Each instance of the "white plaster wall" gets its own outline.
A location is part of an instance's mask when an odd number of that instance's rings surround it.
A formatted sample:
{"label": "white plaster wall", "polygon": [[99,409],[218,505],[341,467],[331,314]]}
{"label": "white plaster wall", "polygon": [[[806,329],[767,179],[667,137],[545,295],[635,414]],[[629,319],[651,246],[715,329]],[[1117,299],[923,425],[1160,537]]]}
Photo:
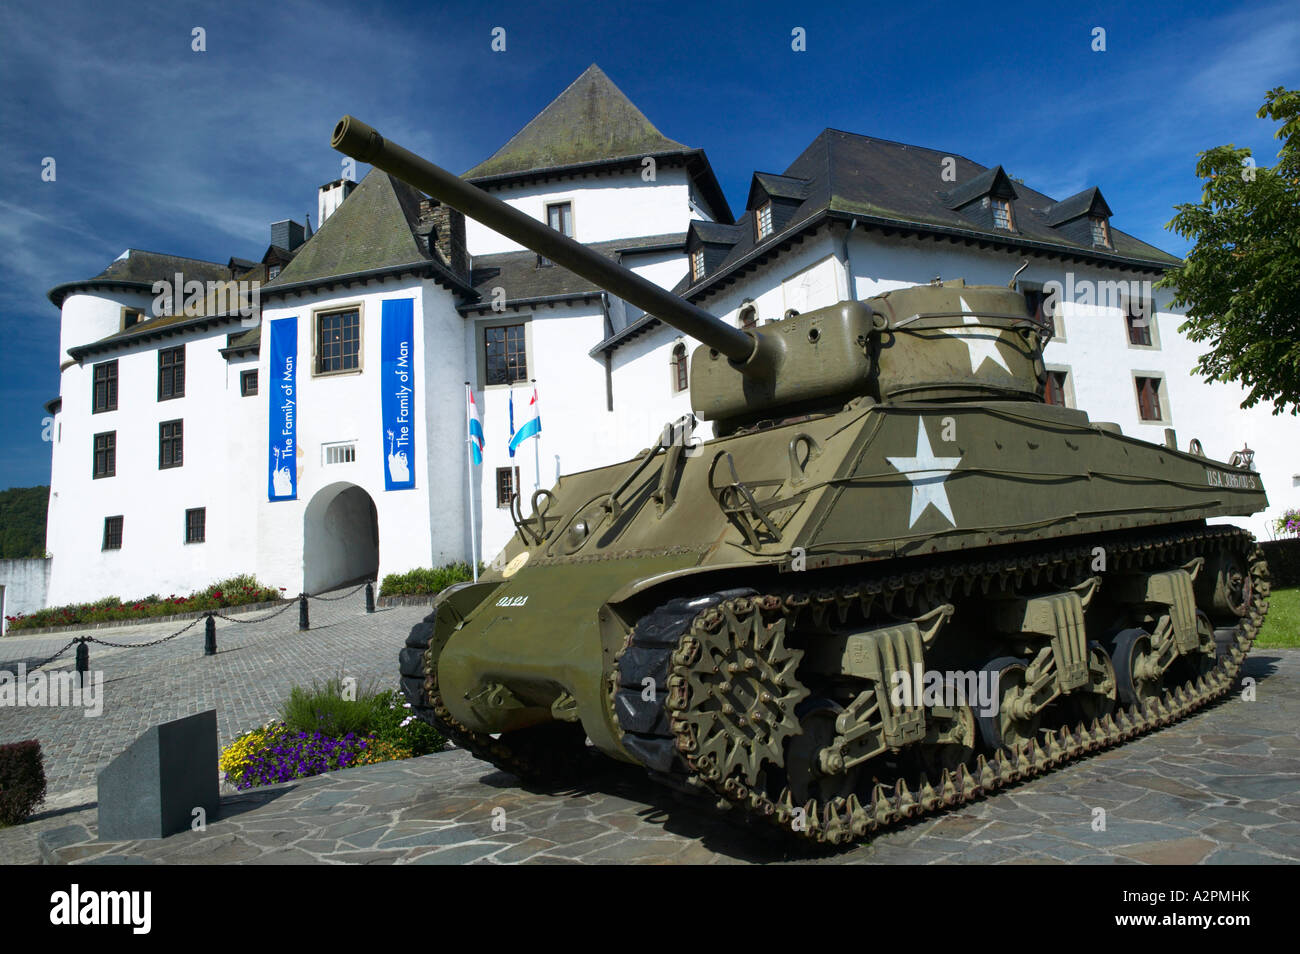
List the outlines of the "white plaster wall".
{"label": "white plaster wall", "polygon": [[[298,445],[297,500],[272,502],[267,499],[267,418],[271,389],[269,380],[261,384],[262,425],[256,445],[256,458],[248,470],[247,480],[257,488],[257,563],[260,573],[295,594],[305,586],[304,527],[307,506],[318,493],[334,494],[342,481],[365,489],[376,505],[379,528],[379,576],[429,564],[433,557],[430,507],[431,465],[439,451],[424,433],[425,450],[415,449],[415,489],[384,491],[384,473],[387,451],[380,406],[381,302],[385,299],[414,298],[416,374],[423,387],[417,387],[413,415],[418,422],[449,412],[429,407],[430,386],[425,368],[427,321],[450,308],[435,308],[433,303],[450,295],[438,286],[411,279],[393,279],[356,288],[322,292],[264,303],[260,363],[264,377],[270,358],[270,322],[292,316],[298,319],[297,415]],[[313,310],[355,305],[362,308],[361,348],[363,361],[359,372],[318,376],[313,374]],[[322,444],[356,441],[356,461],[325,465]],[[459,540],[461,528],[454,526],[443,534]],[[443,388],[447,394],[459,389],[455,379]],[[453,494],[451,507],[460,505]]]}
{"label": "white plaster wall", "polygon": [[[53,605],[114,595],[126,599],[151,594],[183,594],[221,578],[255,570],[250,544],[253,535],[247,505],[239,484],[246,470],[239,461],[252,408],[240,398],[238,374],[218,352],[226,343],[228,333],[241,331],[238,321],[88,357],[83,364],[68,365],[61,377],[62,406],[56,422],[46,549],[54,556],[47,599]],[[157,400],[158,350],[183,344],[186,349],[185,396],[165,401]],[[93,364],[114,359],[118,360],[118,405],[115,411],[92,414]],[[183,466],[158,469],[159,423],[183,419]],[[93,435],[116,430],[116,476],[93,479]],[[186,509],[206,508],[206,542],[184,544]],[[101,550],[105,516],[123,515],[122,549]]]}
{"label": "white plaster wall", "polygon": [[64,299],[61,312],[60,337],[60,364],[71,360],[67,349],[97,341],[121,330],[123,307],[140,310],[146,318],[152,316],[153,298],[151,294],[97,289],[93,293],[81,292],[70,294]]}
{"label": "white plaster wall", "polygon": [[[514,187],[492,191],[494,196],[542,222],[547,222],[545,206],[551,203],[568,201],[572,202],[574,238],[583,244],[626,238],[684,232],[693,216],[689,205],[687,177],[684,168],[660,169],[655,182],[644,182],[636,172]],[[521,246],[467,217],[466,222],[466,243],[471,256],[523,250]]]}
{"label": "white plaster wall", "polygon": [[45,607],[51,561],[44,558],[0,559],[0,633],[7,629],[6,617],[26,614]]}

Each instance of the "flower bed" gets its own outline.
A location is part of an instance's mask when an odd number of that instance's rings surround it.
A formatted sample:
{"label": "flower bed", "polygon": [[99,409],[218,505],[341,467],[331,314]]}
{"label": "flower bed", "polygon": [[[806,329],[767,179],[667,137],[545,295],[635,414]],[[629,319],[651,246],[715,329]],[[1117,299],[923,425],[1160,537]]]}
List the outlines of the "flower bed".
{"label": "flower bed", "polygon": [[413,716],[397,691],[370,692],[349,699],[342,680],[332,680],[323,687],[306,690],[295,688],[281,710],[281,718],[242,735],[223,750],[219,761],[226,781],[239,790],[293,780],[351,767],[418,756],[441,750],[446,744],[434,729]]}
{"label": "flower bed", "polygon": [[202,590],[186,596],[170,595],[164,598],[155,594],[134,600],[123,601],[117,597],[108,597],[91,603],[73,604],[39,610],[29,614],[6,617],[11,631],[29,628],[65,626],[151,618],[226,608],[248,604],[271,602],[284,599],[284,588],[273,588],[262,585],[252,575],[241,575],[217,582]]}

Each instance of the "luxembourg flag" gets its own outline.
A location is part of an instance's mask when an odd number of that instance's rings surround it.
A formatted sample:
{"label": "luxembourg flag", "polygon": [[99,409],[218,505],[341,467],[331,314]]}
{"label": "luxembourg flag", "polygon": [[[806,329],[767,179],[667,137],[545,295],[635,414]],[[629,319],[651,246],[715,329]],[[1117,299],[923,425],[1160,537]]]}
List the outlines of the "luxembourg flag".
{"label": "luxembourg flag", "polygon": [[467,410],[470,447],[472,462],[476,465],[481,465],[483,459],[484,433],[472,389],[467,386],[468,403]]}
{"label": "luxembourg flag", "polygon": [[[541,430],[540,413],[536,388],[534,388],[534,392],[530,402],[530,408],[532,412],[532,416],[518,431],[514,431],[509,443],[510,453],[512,457],[519,445],[528,438],[538,436]],[[513,430],[513,402],[511,398],[511,426]]]}

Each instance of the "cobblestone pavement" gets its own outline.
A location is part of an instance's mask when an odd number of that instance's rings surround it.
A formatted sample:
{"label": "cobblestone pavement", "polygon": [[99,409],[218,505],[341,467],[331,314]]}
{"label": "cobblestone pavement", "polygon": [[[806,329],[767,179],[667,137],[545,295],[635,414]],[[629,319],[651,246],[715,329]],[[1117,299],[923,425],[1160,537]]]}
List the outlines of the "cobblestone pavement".
{"label": "cobblestone pavement", "polygon": [[[429,612],[422,606],[382,609],[371,615],[364,612],[364,592],[347,588],[331,595],[351,594],[337,601],[309,601],[311,629],[300,633],[296,603],[269,620],[271,609],[232,617],[258,622],[240,623],[216,620],[217,655],[203,657],[204,628],[202,619],[182,636],[154,647],[118,649],[90,644],[90,672],[103,672],[103,714],[88,719],[83,708],[0,708],[0,743],[35,738],[41,741],[46,763],[48,803],[53,808],[94,800],[96,773],[150,726],[213,708],[217,709],[219,744],[225,745],[240,733],[270,720],[292,686],[341,675],[356,677],[358,686],[397,687],[397,653],[412,625]],[[11,636],[0,639],[0,669],[16,672],[19,661],[30,665],[55,652],[76,633],[29,637]],[[98,639],[123,644],[153,641],[181,629],[187,621],[86,631]],[[47,668],[67,670],[74,664],[71,651]]]}
{"label": "cobblestone pavement", "polygon": [[[638,770],[611,765],[580,790],[521,789],[514,778],[455,750],[400,763],[368,766],[222,799],[222,816],[201,833],[187,832],[159,841],[104,843],[94,841],[95,812],[87,805],[38,817],[33,823],[0,832],[0,862],[35,861],[38,838],[45,861],[79,863],[772,863],[1055,863],[1264,864],[1300,862],[1300,651],[1260,650],[1249,659],[1244,674],[1257,682],[1257,699],[1247,703],[1237,694],[1174,726],[955,810],[881,834],[871,844],[850,850],[809,854],[759,830],[737,827],[701,805],[654,786]],[[1105,811],[1105,830],[1094,829],[1097,808]]]}

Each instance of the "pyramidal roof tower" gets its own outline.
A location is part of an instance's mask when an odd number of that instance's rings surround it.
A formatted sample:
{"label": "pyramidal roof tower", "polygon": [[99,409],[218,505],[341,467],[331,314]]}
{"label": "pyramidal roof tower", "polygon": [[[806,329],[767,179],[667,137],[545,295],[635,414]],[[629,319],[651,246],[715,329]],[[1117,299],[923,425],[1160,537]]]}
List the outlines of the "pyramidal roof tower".
{"label": "pyramidal roof tower", "polygon": [[690,151],[689,147],[664,136],[596,64],[592,64],[565,90],[493,155],[466,173],[470,179],[524,172],[627,157]]}

